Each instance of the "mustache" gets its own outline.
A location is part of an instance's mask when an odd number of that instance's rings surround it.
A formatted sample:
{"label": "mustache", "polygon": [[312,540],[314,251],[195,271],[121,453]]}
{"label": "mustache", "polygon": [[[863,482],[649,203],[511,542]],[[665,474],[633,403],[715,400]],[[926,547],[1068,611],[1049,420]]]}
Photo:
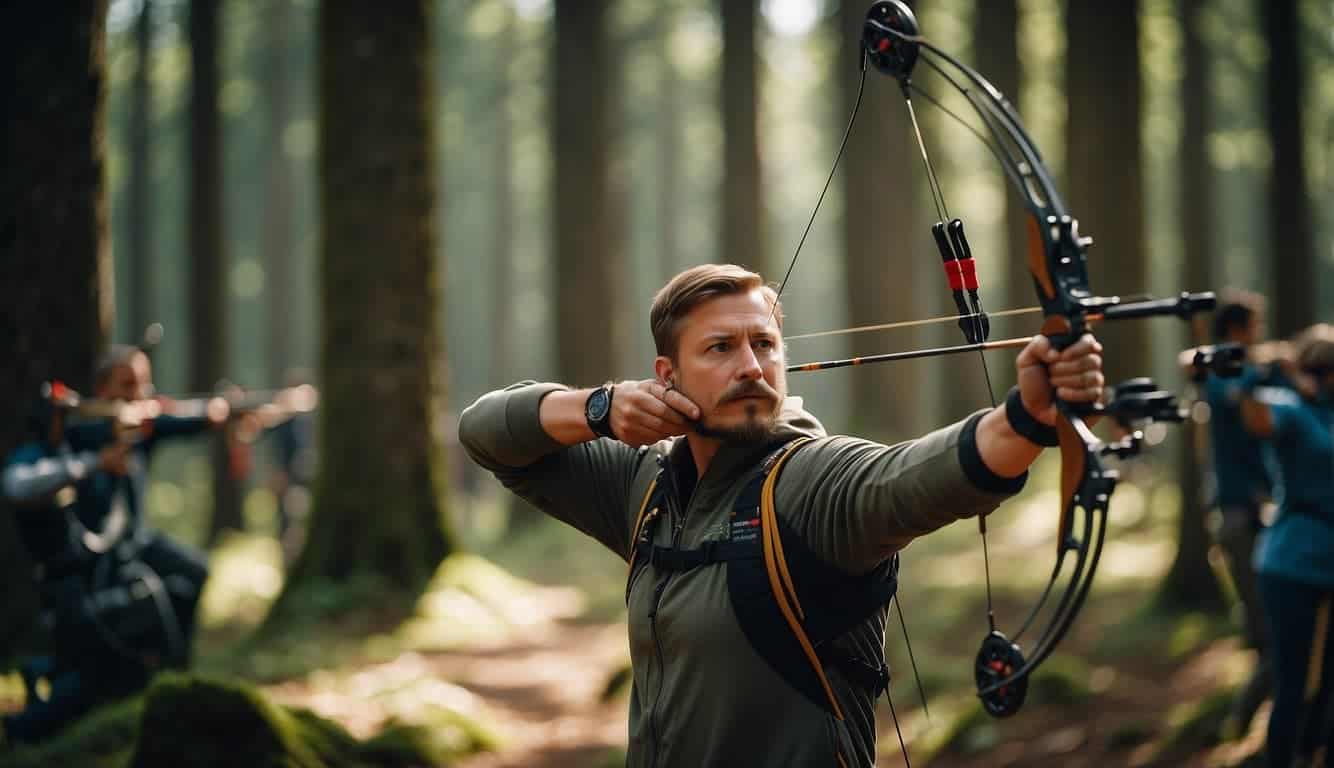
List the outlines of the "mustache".
{"label": "mustache", "polygon": [[775,401],[779,399],[778,393],[762,381],[752,380],[740,384],[725,391],[718,401],[721,404],[748,397],[759,397]]}

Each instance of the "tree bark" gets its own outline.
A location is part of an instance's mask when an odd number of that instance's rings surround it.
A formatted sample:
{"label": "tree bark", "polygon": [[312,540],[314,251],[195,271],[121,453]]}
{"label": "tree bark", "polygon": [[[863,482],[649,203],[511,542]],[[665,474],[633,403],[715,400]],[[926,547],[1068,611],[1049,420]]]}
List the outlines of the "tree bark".
{"label": "tree bark", "polygon": [[[1179,15],[1182,25],[1184,73],[1181,85],[1183,120],[1180,154],[1182,230],[1184,245],[1181,279],[1182,289],[1193,290],[1214,285],[1211,264],[1213,254],[1212,217],[1214,201],[1211,172],[1206,150],[1211,94],[1207,45],[1201,36],[1199,15],[1207,0],[1179,0]],[[1205,525],[1207,510],[1201,467],[1209,460],[1204,426],[1188,419],[1175,437],[1181,498],[1176,557],[1159,590],[1159,598],[1168,605],[1199,610],[1222,611],[1226,604],[1208,558],[1212,541]],[[1206,318],[1199,315],[1192,324],[1191,343],[1200,344],[1207,342]]]}
{"label": "tree bark", "polygon": [[[1080,233],[1095,238],[1088,255],[1089,283],[1098,295],[1138,294],[1150,288],[1143,208],[1143,175],[1141,157],[1141,75],[1137,3],[1109,3],[1098,0],[1066,0],[1067,25],[1066,89],[1069,104],[1066,130],[1068,207],[1080,221]],[[1105,370],[1110,383],[1151,371],[1152,329],[1157,320],[1104,325],[1097,331],[1107,350]]]}
{"label": "tree bark", "polygon": [[[974,37],[977,63],[980,72],[997,87],[1016,110],[1020,101],[1021,73],[1018,49],[1018,29],[1019,17],[1017,0],[993,0],[976,7],[974,19]],[[1027,222],[1030,215],[1012,185],[997,166],[996,173],[1004,186],[1003,221],[1004,233],[1003,250],[994,256],[1004,259],[1005,290],[1003,303],[996,302],[995,309],[1024,307],[1034,303],[1035,295],[1032,276],[1027,265]],[[998,395],[1015,384],[1015,367],[1007,363],[992,371]],[[1006,322],[1005,327],[1017,327]]]}
{"label": "tree bark", "polygon": [[680,195],[683,187],[682,170],[682,114],[684,107],[681,82],[671,53],[671,39],[675,28],[676,16],[673,7],[666,2],[659,7],[656,23],[655,44],[658,48],[659,66],[657,95],[658,113],[656,120],[656,241],[659,276],[663,285],[683,267],[679,245],[680,209]]}
{"label": "tree bark", "polygon": [[[191,66],[189,165],[191,169],[189,208],[190,277],[189,282],[190,329],[189,386],[195,392],[213,392],[224,376],[227,343],[225,314],[227,282],[223,219],[221,126],[218,96],[220,83],[219,52],[221,2],[217,0],[195,0],[189,8],[189,31]],[[225,430],[209,437],[213,484],[213,506],[207,540],[213,544],[223,530],[243,528],[239,487],[233,475]]]}
{"label": "tree bark", "polygon": [[720,94],[720,109],[723,125],[723,161],[721,239],[718,260],[742,265],[775,281],[781,277],[769,273],[770,266],[766,257],[766,223],[758,129],[758,89],[756,35],[758,24],[758,0],[720,0],[722,35],[722,70]]}
{"label": "tree bark", "polygon": [[[0,146],[0,259],[13,285],[0,308],[0,396],[11,405],[12,418],[0,419],[0,456],[6,455],[25,439],[23,411],[38,393],[39,382],[59,378],[83,393],[90,390],[93,363],[109,336],[113,298],[105,182],[106,0],[71,1],[54,6],[20,3],[9,9],[4,60],[18,87],[4,90]],[[19,544],[12,512],[0,501],[0,578],[8,586],[0,597],[0,658],[27,644],[36,628],[34,590],[29,589],[31,565]]]}
{"label": "tree bark", "polygon": [[620,345],[618,298],[625,284],[623,257],[611,249],[613,231],[608,144],[611,136],[610,89],[613,83],[607,0],[555,3],[555,24],[552,141],[554,157],[552,206],[557,290],[556,323],[559,377],[575,386],[597,385],[616,374]]}
{"label": "tree bark", "polygon": [[431,14],[426,0],[396,3],[392,9],[368,14],[363,3],[335,0],[319,6],[320,171],[322,303],[320,464],[308,540],[274,613],[279,616],[300,600],[292,597],[314,583],[381,584],[387,598],[416,596],[454,545],[445,517],[446,467],[437,423],[444,398],[441,353],[435,124]]}
{"label": "tree bark", "polygon": [[[490,380],[494,382],[509,382],[514,369],[514,306],[511,300],[514,284],[514,230],[516,222],[514,184],[514,142],[510,108],[512,94],[511,71],[512,53],[504,46],[496,46],[496,76],[494,90],[493,164],[494,186],[491,253],[492,297],[491,371]],[[505,5],[506,20],[500,35],[501,40],[512,40],[517,33],[512,10]]]}
{"label": "tree bark", "polygon": [[1266,117],[1272,150],[1272,168],[1269,180],[1269,209],[1271,256],[1276,266],[1274,276],[1276,333],[1282,338],[1289,338],[1316,320],[1316,254],[1306,175],[1302,104],[1304,84],[1297,0],[1266,0],[1260,4],[1269,53],[1266,74]]}
{"label": "tree bark", "polygon": [[156,275],[153,244],[154,205],[150,148],[153,110],[151,80],[152,0],[144,0],[135,28],[136,67],[132,78],[128,130],[129,176],[127,188],[129,265],[130,329],[135,339],[152,323],[156,321]]}
{"label": "tree bark", "polygon": [[292,165],[285,150],[284,138],[291,119],[291,68],[289,61],[292,40],[291,29],[291,0],[270,0],[266,7],[266,43],[263,85],[267,122],[266,205],[263,212],[263,262],[266,266],[266,294],[269,313],[267,335],[267,370],[270,386],[284,386],[293,360],[292,306],[294,287],[293,216]]}
{"label": "tree bark", "polygon": [[[856,159],[843,165],[844,220],[843,231],[846,265],[846,291],[850,326],[922,317],[926,305],[916,287],[918,269],[930,264],[916,246],[922,239],[913,235],[927,224],[917,213],[916,199],[921,189],[917,157],[905,154],[917,152],[902,98],[896,87],[873,87],[884,83],[868,82],[855,126],[844,157]],[[881,365],[862,367],[852,377],[852,402],[857,403],[850,432],[882,440],[908,439],[927,427],[921,413],[923,369],[910,363],[905,366]],[[836,57],[833,79],[841,85],[841,115],[849,114],[856,99],[858,80],[857,59],[847,52]],[[841,40],[860,39],[867,5],[856,0],[840,2],[839,27]],[[926,334],[904,331],[894,339],[906,349],[925,341]],[[886,151],[885,147],[904,147],[903,153]]]}

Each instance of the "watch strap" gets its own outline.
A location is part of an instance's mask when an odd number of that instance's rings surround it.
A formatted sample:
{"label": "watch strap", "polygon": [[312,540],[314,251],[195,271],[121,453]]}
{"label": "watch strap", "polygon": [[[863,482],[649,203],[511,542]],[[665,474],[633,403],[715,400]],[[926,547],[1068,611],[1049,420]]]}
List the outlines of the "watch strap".
{"label": "watch strap", "polygon": [[597,388],[590,394],[589,399],[595,396],[597,392],[602,391],[606,393],[607,407],[604,416],[600,419],[594,419],[590,416],[587,400],[585,406],[585,417],[591,431],[597,436],[617,439],[610,423],[612,401],[614,393],[614,387],[610,382]]}

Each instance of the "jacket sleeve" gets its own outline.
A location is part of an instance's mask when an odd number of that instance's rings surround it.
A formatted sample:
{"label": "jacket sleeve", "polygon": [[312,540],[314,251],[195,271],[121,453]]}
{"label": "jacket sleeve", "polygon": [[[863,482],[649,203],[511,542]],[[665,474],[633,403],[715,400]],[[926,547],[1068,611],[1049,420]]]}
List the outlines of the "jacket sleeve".
{"label": "jacket sleeve", "polygon": [[825,438],[797,450],[783,470],[776,487],[776,503],[781,515],[787,505],[795,525],[821,556],[849,572],[862,574],[915,539],[957,520],[987,514],[1025,485],[1027,473],[1011,479],[995,475],[982,461],[976,445],[975,430],[983,412],[979,412],[962,421],[930,433],[918,439],[890,446],[848,437]]}
{"label": "jacket sleeve", "polygon": [[27,451],[21,448],[7,462],[0,480],[5,498],[16,504],[24,505],[39,504],[47,501],[61,489],[81,482],[97,467],[98,455],[92,451],[62,456],[44,456],[38,451]]}
{"label": "jacket sleeve", "polygon": [[153,419],[151,430],[143,441],[144,447],[149,447],[156,444],[159,440],[198,435],[209,431],[214,424],[206,417],[184,417],[168,415],[161,415]]}
{"label": "jacket sleeve", "polygon": [[491,472],[504,486],[546,513],[591,536],[624,559],[628,557],[629,526],[628,499],[635,474],[647,453],[606,437],[566,448],[549,436],[541,426],[539,412],[542,397],[564,386],[526,381],[483,396],[460,414],[459,440],[474,462]]}

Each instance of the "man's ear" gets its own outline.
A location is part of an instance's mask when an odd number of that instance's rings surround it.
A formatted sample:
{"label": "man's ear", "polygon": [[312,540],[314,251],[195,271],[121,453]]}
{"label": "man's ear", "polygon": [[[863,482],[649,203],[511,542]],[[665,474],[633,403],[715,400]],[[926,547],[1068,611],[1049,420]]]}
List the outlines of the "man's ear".
{"label": "man's ear", "polygon": [[655,374],[659,382],[669,386],[673,386],[675,377],[675,367],[671,359],[665,356],[658,356],[655,360],[654,364]]}

